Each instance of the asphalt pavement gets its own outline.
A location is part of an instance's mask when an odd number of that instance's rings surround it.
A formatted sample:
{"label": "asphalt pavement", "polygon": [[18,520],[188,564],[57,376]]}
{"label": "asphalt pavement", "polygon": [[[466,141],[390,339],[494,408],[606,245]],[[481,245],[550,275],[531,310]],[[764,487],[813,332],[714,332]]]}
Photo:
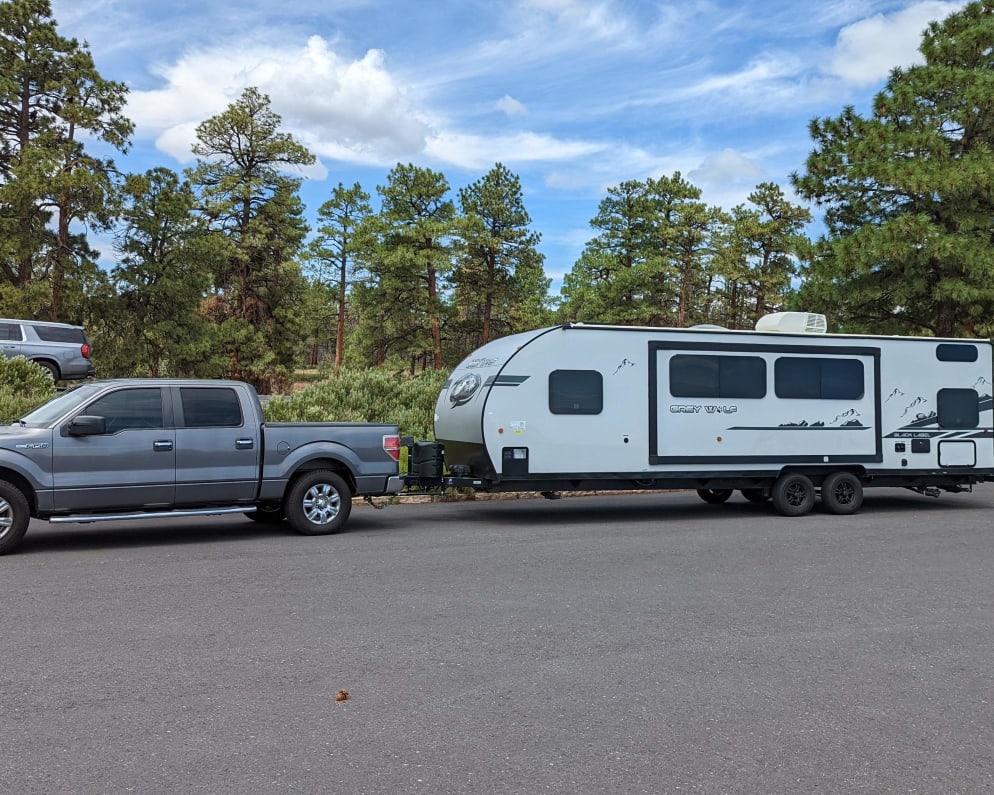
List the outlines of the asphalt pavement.
{"label": "asphalt pavement", "polygon": [[2,656],[0,679],[0,793],[17,793],[975,793],[994,789],[994,584],[994,485],[933,500],[900,490],[870,490],[859,515],[783,518],[736,495],[725,505],[706,505],[690,492],[355,508],[345,533],[314,538],[232,517],[76,525],[33,523],[19,553],[0,559]]}

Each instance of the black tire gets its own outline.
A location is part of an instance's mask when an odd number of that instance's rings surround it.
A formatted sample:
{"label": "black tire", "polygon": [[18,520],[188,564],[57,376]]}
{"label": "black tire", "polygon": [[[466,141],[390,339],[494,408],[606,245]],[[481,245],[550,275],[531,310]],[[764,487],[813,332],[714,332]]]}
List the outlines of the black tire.
{"label": "black tire", "polygon": [[0,555],[7,554],[15,550],[20,543],[28,527],[30,519],[30,511],[27,499],[20,489],[6,481],[0,481]]}
{"label": "black tire", "polygon": [[60,373],[58,367],[54,364],[48,361],[37,360],[33,362],[40,367],[44,371],[51,376],[53,381],[58,381],[60,377]]}
{"label": "black tire", "polygon": [[256,511],[248,512],[245,515],[250,519],[258,523],[265,524],[275,524],[283,522],[286,517],[283,505],[278,503],[264,503],[257,506]]}
{"label": "black tire", "polygon": [[759,488],[749,488],[747,489],[742,489],[741,492],[742,496],[747,500],[754,503],[764,503],[770,501],[770,493],[767,489]]}
{"label": "black tire", "polygon": [[775,483],[771,491],[771,498],[777,512],[784,516],[795,517],[802,516],[810,512],[815,503],[816,493],[812,481],[805,475],[798,473],[790,473],[781,476]]}
{"label": "black tire", "polygon": [[850,472],[839,471],[830,475],[822,483],[821,494],[822,504],[826,511],[832,514],[847,515],[857,512],[863,503],[863,487],[860,479]]}
{"label": "black tire", "polygon": [[728,489],[698,489],[697,494],[701,499],[710,504],[720,504],[725,502],[732,496],[732,490]]}
{"label": "black tire", "polygon": [[342,529],[351,511],[352,493],[348,486],[340,476],[329,470],[315,470],[301,475],[293,481],[286,493],[284,501],[284,508],[287,519],[294,530],[305,535],[324,535],[337,533]]}

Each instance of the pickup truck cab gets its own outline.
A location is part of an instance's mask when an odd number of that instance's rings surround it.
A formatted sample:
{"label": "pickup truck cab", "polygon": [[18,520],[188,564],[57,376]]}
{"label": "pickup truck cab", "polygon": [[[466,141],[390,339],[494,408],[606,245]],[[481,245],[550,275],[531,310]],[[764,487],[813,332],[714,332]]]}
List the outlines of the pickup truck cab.
{"label": "pickup truck cab", "polygon": [[56,523],[238,513],[263,522],[287,521],[299,533],[314,535],[339,532],[350,514],[352,497],[397,493],[403,485],[398,475],[399,439],[397,426],[365,423],[265,423],[259,398],[251,386],[234,380],[126,379],[88,382],[57,396],[9,426],[0,426],[0,555],[17,548],[32,517]]}

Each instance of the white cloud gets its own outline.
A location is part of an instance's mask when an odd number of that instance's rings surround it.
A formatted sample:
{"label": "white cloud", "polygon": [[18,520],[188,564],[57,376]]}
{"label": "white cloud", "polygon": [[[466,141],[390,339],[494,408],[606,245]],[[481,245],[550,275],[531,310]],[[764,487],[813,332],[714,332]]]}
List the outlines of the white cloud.
{"label": "white cloud", "polygon": [[271,97],[273,109],[283,117],[284,125],[317,154],[358,163],[385,164],[423,152],[431,130],[423,112],[409,99],[387,69],[383,52],[370,50],[361,59],[349,61],[338,56],[321,36],[312,36],[303,47],[281,49],[259,44],[222,45],[210,50],[189,51],[174,64],[157,70],[166,83],[161,89],[131,92],[127,114],[136,121],[138,133],[151,132],[162,150],[183,162],[188,161],[197,123],[224,110],[247,86],[255,86]]}
{"label": "white cloud", "polygon": [[708,155],[698,167],[688,173],[688,178],[697,185],[707,185],[740,184],[748,181],[752,187],[764,178],[764,171],[758,162],[745,156],[731,148],[727,148],[719,152]]}
{"label": "white cloud", "polygon": [[909,66],[923,61],[918,49],[922,33],[929,22],[943,19],[963,6],[963,2],[941,2],[937,0],[926,0],[891,14],[878,14],[842,28],[839,32],[833,54],[827,67],[827,72],[857,86],[868,86],[882,81],[893,68]]}
{"label": "white cloud", "polygon": [[499,136],[487,136],[452,132],[438,133],[427,142],[425,153],[441,162],[468,169],[489,169],[496,161],[508,164],[520,164],[532,162],[546,162],[567,161],[592,155],[605,149],[608,144],[582,141],[566,141],[546,135],[527,133]]}
{"label": "white cloud", "polygon": [[528,110],[524,104],[509,95],[505,94],[502,98],[495,103],[496,108],[509,117],[527,114]]}

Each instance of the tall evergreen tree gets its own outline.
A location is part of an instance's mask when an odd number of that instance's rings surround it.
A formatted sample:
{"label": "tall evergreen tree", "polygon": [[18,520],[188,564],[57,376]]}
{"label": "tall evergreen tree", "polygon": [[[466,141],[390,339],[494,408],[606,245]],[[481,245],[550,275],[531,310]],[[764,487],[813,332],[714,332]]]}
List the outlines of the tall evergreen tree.
{"label": "tall evergreen tree", "polygon": [[92,270],[95,257],[77,221],[96,228],[110,228],[117,174],[112,160],[87,153],[82,139],[96,139],[124,152],[133,127],[123,114],[127,90],[123,84],[101,78],[86,44],[60,36],[48,0],[7,0],[0,5],[0,235],[6,242],[0,253],[0,273],[7,282],[19,288],[44,279],[50,284],[51,298],[48,314],[59,319],[79,317],[82,310],[65,296],[69,277],[79,284],[87,267]]}
{"label": "tall evergreen tree", "polygon": [[[318,211],[319,224],[316,237],[309,247],[309,260],[318,266],[317,279],[324,284],[334,283],[336,308],[335,355],[335,368],[341,368],[344,358],[344,342],[346,334],[349,276],[357,269],[357,255],[361,247],[361,238],[359,234],[364,222],[373,211],[369,203],[370,197],[358,182],[348,189],[341,183],[335,188],[330,199],[323,204]],[[331,281],[326,279],[323,272],[326,266],[332,269]]]}
{"label": "tall evergreen tree", "polygon": [[892,71],[884,89],[875,97],[871,116],[866,119],[849,106],[837,118],[813,119],[809,129],[816,146],[806,162],[805,173],[792,176],[799,194],[824,206],[827,232],[810,252],[800,303],[829,311],[843,328],[891,333],[922,333],[946,336],[988,332],[994,310],[994,54],[994,0],[980,0],[927,27],[920,48],[925,63]]}
{"label": "tall evergreen tree", "polygon": [[452,274],[456,301],[466,338],[464,354],[494,338],[530,328],[541,323],[544,316],[544,304],[550,280],[545,277],[542,264],[545,257],[536,249],[541,236],[529,229],[531,220],[525,208],[519,178],[498,162],[484,177],[460,190],[458,194],[461,212],[457,266]]}
{"label": "tall evergreen tree", "polygon": [[450,187],[443,174],[410,164],[398,165],[389,173],[386,185],[376,187],[381,199],[381,212],[369,219],[363,230],[370,242],[363,259],[370,278],[366,283],[355,287],[354,293],[363,310],[361,336],[374,361],[381,365],[391,356],[398,356],[412,367],[443,369],[443,325],[448,314],[445,299],[452,267],[452,241],[455,206],[447,196]]}
{"label": "tall evergreen tree", "polygon": [[101,320],[89,330],[98,340],[104,374],[164,376],[223,375],[225,370],[214,359],[210,326],[200,308],[211,285],[211,274],[220,254],[218,241],[208,233],[205,222],[193,213],[196,201],[190,186],[168,169],[158,167],[140,175],[130,175],[125,182],[121,217],[123,225],[117,239],[118,265],[110,272],[115,289],[114,299],[104,302]]}
{"label": "tall evergreen tree", "polygon": [[302,179],[286,175],[286,169],[314,163],[314,156],[290,135],[279,131],[282,119],[271,110],[269,97],[250,87],[222,113],[199,124],[194,149],[198,164],[187,172],[191,182],[199,192],[201,211],[211,227],[227,244],[227,255],[215,274],[216,294],[209,305],[211,315],[221,327],[231,365],[230,374],[254,383],[259,389],[268,390],[285,386],[304,334],[296,305],[304,285],[296,258],[307,231],[298,191]]}
{"label": "tall evergreen tree", "polygon": [[588,244],[576,265],[564,280],[562,314],[564,318],[636,325],[687,325],[705,320],[706,297],[714,253],[714,237],[722,214],[700,201],[700,189],[688,182],[677,172],[671,177],[626,182],[610,189],[591,225],[602,232]]}
{"label": "tall evergreen tree", "polygon": [[812,220],[808,209],[788,202],[778,184],[762,182],[747,198],[750,205],[739,205],[733,209],[719,244],[715,267],[722,283],[717,306],[709,315],[710,320],[730,328],[753,328],[757,320],[765,314],[784,310],[793,291],[792,280],[797,271],[797,257],[810,241],[802,234],[804,225]]}

